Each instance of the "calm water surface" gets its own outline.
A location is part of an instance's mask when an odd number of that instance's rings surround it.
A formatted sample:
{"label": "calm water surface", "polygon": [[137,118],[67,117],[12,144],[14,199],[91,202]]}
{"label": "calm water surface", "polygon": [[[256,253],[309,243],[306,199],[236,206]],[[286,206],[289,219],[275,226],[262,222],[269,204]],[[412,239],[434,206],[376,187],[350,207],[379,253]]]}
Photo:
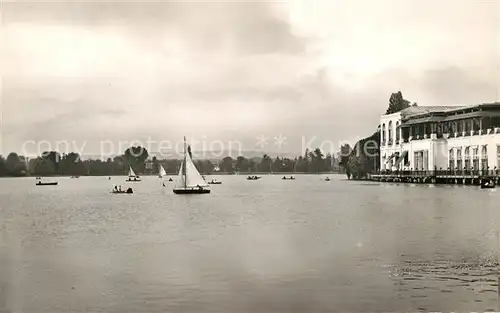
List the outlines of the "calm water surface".
{"label": "calm water surface", "polygon": [[59,186],[35,187],[33,179],[0,179],[0,312],[235,312],[296,312],[475,311],[498,310],[497,294],[500,218],[500,190],[482,190],[472,187],[387,184],[346,181],[340,176],[329,182],[322,181],[322,176],[297,176],[296,181],[282,181],[279,176],[264,176],[260,181],[247,181],[244,176],[221,176],[223,184],[212,186],[212,194],[193,196],[173,195],[171,187],[163,188],[157,177],[145,177],[143,183],[132,183],[136,193],[132,195],[111,195],[109,191],[113,183],[126,185],[124,177],[83,177],[79,179],[59,178]]}

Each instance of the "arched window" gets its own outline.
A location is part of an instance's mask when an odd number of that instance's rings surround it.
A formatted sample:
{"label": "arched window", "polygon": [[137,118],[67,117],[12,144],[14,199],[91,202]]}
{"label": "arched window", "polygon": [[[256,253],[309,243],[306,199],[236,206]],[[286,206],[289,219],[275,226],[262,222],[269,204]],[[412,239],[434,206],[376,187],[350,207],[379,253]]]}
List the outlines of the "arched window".
{"label": "arched window", "polygon": [[454,150],[453,148],[449,150],[449,170],[453,170],[455,166],[455,161]]}
{"label": "arched window", "polygon": [[396,130],[395,128],[396,136],[396,141],[399,142],[400,138],[400,131],[401,133],[400,127],[400,123],[398,120],[396,123]]}
{"label": "arched window", "polygon": [[457,148],[456,166],[459,171],[461,171],[463,169],[462,166],[463,162],[462,164],[462,148]]}
{"label": "arched window", "polygon": [[384,122],[382,125],[382,143],[385,143],[386,139],[386,126]]}
{"label": "arched window", "polygon": [[389,121],[388,128],[388,140],[390,144],[392,141],[392,121]]}
{"label": "arched window", "polygon": [[481,169],[484,170],[488,170],[488,154],[487,145],[483,145],[482,147],[482,151],[481,156],[482,156],[481,165]]}
{"label": "arched window", "polygon": [[465,169],[468,170],[471,168],[471,162],[470,147],[467,147],[466,146],[464,155],[465,155],[464,159],[465,165]]}

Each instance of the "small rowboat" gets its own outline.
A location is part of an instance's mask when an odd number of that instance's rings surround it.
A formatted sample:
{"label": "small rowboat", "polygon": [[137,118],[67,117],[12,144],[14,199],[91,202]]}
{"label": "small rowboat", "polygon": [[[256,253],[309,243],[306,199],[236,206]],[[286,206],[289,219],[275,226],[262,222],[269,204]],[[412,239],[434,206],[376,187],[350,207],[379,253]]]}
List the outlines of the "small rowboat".
{"label": "small rowboat", "polygon": [[58,182],[40,182],[40,181],[35,184],[38,186],[49,186],[58,185]]}

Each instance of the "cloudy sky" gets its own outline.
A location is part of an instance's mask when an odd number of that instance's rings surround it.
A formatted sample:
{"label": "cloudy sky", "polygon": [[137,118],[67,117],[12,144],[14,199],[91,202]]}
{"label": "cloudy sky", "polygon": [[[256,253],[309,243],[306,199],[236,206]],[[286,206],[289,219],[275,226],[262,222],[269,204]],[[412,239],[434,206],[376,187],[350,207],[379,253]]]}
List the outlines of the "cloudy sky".
{"label": "cloudy sky", "polygon": [[[386,108],[390,93],[401,90],[406,98],[421,105],[453,105],[499,101],[500,2],[495,0],[378,0],[291,0],[280,2],[160,2],[34,1],[2,3],[0,59],[2,118],[2,154],[14,150],[20,152],[24,142],[69,140],[80,147],[86,142],[85,153],[99,153],[100,141],[163,140],[179,141],[183,135],[207,142],[240,140],[244,150],[258,150],[256,136],[269,138],[263,150],[301,152],[303,139],[315,146],[327,139],[335,143],[369,135],[376,129],[380,115]],[[286,136],[284,146],[275,145],[274,136]]]}

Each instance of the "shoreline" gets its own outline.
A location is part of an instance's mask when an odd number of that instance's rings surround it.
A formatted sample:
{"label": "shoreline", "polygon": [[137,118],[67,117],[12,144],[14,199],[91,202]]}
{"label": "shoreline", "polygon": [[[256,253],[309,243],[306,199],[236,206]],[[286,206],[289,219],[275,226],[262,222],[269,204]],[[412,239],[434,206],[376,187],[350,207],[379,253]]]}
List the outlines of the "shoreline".
{"label": "shoreline", "polygon": [[[261,172],[242,172],[238,173],[218,172],[219,173],[203,174],[201,175],[208,176],[248,176],[252,175],[267,176],[271,175],[274,176],[279,176],[302,175],[345,175],[345,173],[335,172],[322,172],[318,173],[298,172],[281,172],[277,173]],[[26,175],[24,176],[1,176],[0,178],[34,178],[38,177],[45,178],[70,178],[75,175],[51,175],[47,176],[33,175]],[[123,175],[81,175],[77,178],[90,177],[129,177],[125,174]],[[139,177],[158,177],[158,174],[140,174]],[[163,177],[174,177],[178,175],[178,173],[168,173]]]}

